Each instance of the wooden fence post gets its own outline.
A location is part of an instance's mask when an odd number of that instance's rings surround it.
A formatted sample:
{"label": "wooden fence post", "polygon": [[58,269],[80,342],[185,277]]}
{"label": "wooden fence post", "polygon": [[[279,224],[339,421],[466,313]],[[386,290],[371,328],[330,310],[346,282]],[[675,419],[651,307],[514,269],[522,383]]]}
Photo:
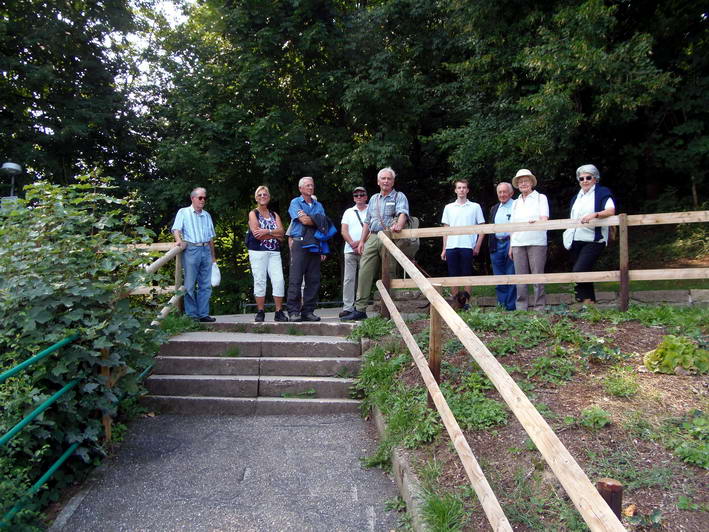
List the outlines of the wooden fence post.
{"label": "wooden fence post", "polygon": [[[390,269],[392,257],[386,247],[382,244],[380,248],[381,258],[381,280],[387,291],[390,291],[391,283],[391,276]],[[381,300],[381,295],[380,297],[380,316],[386,319],[390,319],[390,313],[386,305]]]}
{"label": "wooden fence post", "polygon": [[619,214],[619,263],[620,279],[619,302],[619,309],[622,311],[627,311],[629,304],[629,259],[628,236],[628,222],[626,214]]}
{"label": "wooden fence post", "polygon": [[[178,253],[175,258],[175,273],[174,277],[175,283],[174,282],[175,288],[177,291],[182,285],[183,276],[182,263],[182,253]],[[176,302],[176,306],[179,311],[182,312],[184,311],[183,304],[183,298],[180,296]]]}
{"label": "wooden fence post", "polygon": [[597,481],[596,486],[600,494],[620,521],[621,518],[623,490],[623,486],[619,481],[609,478],[602,478]]}
{"label": "wooden fence post", "polygon": [[[104,414],[102,417],[102,424],[104,428],[104,435],[106,443],[110,445],[112,438],[112,419],[110,415]],[[106,387],[112,387],[111,372],[110,368],[108,366],[102,365],[100,371],[100,375],[105,378]],[[101,355],[102,360],[107,360],[109,356],[109,350],[106,348],[101,349],[102,357]]]}
{"label": "wooden fence post", "polygon": [[[442,350],[441,339],[442,320],[440,314],[434,305],[430,305],[429,353],[428,364],[431,371],[435,379],[436,383],[440,384],[440,377],[441,355]],[[429,391],[428,396],[428,404],[429,408],[435,409],[435,405],[432,397]],[[434,285],[434,289],[440,294],[443,288],[439,285]]]}

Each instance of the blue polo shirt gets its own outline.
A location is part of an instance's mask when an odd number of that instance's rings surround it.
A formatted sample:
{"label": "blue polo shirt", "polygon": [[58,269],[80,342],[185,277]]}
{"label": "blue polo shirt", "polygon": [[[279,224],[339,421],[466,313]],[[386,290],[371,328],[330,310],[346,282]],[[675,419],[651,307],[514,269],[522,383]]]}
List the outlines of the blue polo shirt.
{"label": "blue polo shirt", "polygon": [[316,200],[311,198],[312,203],[309,205],[301,195],[293,199],[290,204],[288,211],[288,213],[293,223],[293,225],[290,236],[293,237],[301,237],[304,235],[305,229],[302,223],[298,219],[297,211],[302,210],[310,217],[317,214],[325,215],[324,207]]}

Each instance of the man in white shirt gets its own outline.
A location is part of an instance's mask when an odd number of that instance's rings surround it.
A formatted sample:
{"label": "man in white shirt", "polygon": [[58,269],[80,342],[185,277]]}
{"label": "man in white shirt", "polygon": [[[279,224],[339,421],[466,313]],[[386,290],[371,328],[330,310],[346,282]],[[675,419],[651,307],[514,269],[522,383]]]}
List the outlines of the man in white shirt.
{"label": "man in white shirt", "polygon": [[356,291],[356,285],[361,255],[358,249],[361,238],[363,224],[367,214],[367,193],[364,187],[358,186],[353,191],[353,197],[355,205],[344,212],[341,222],[341,235],[345,241],[344,252],[343,304],[343,308],[338,317],[343,317],[354,311],[354,307]]}
{"label": "man in white shirt", "polygon": [[[460,276],[473,276],[473,258],[478,255],[485,235],[470,234],[468,235],[459,235],[443,236],[441,259],[447,262],[449,277]],[[456,201],[445,206],[442,218],[442,224],[447,227],[466,226],[486,223],[479,203],[469,201],[467,197],[469,191],[468,180],[461,179],[454,182]],[[467,289],[458,297],[459,287],[452,287],[452,297],[458,301],[465,310],[469,309],[468,301],[472,292],[471,287],[464,287]]]}

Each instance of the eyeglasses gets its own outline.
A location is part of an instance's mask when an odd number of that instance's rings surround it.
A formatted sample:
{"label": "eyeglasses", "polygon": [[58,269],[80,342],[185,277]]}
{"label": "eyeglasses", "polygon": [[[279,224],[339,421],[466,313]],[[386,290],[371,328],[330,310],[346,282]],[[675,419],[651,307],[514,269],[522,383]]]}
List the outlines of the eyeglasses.
{"label": "eyeglasses", "polygon": [[368,195],[365,193],[355,193],[354,192],[353,197],[365,197]]}
{"label": "eyeglasses", "polygon": [[206,196],[197,196],[197,199],[201,201],[206,201]]}
{"label": "eyeglasses", "polygon": [[258,197],[269,197],[269,194],[267,193],[259,193],[255,195]]}
{"label": "eyeglasses", "polygon": [[594,180],[594,176],[590,175],[584,175],[586,176],[582,176],[578,177],[578,181],[581,182],[588,181],[592,181]]}

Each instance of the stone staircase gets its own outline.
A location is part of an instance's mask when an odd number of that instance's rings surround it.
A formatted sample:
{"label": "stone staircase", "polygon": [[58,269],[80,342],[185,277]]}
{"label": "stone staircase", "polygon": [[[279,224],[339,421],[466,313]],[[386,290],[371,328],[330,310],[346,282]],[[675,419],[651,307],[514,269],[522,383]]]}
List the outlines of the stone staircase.
{"label": "stone staircase", "polygon": [[316,323],[238,322],[236,316],[223,316],[209,326],[209,330],[179,334],[162,347],[151,375],[145,382],[149,394],[142,399],[146,406],[164,413],[230,415],[307,414],[355,412],[360,401],[350,398],[350,390],[361,364],[361,343],[345,339],[354,325],[323,321]]}

